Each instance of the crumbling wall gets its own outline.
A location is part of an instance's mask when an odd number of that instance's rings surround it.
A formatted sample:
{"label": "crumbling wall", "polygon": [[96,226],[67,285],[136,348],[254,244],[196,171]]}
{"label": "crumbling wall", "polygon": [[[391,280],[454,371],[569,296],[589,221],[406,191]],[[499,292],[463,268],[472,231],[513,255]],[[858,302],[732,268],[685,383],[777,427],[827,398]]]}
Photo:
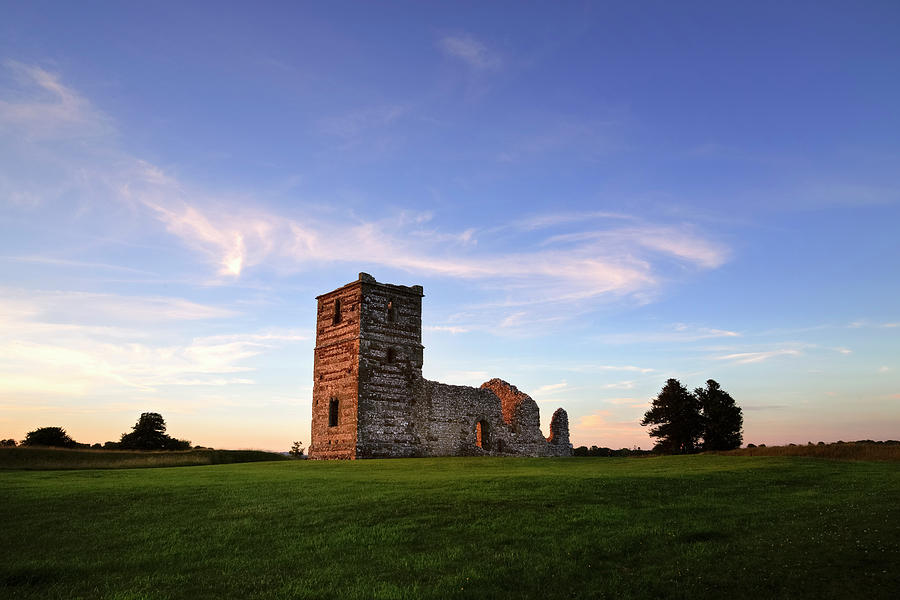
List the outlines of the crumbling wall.
{"label": "crumbling wall", "polygon": [[570,442],[567,412],[563,408],[558,408],[552,416],[550,424],[550,435],[548,439],[549,453],[554,456],[572,456],[573,447]]}
{"label": "crumbling wall", "polygon": [[[450,385],[432,381],[423,380],[424,397],[420,414],[419,428],[423,442],[423,454],[431,456],[464,455],[486,454],[493,452],[502,452],[503,445],[508,442],[498,399],[491,391],[465,386]],[[486,422],[488,427],[488,448],[478,448],[476,444],[475,427],[479,421]]]}
{"label": "crumbling wall", "polygon": [[[493,378],[479,388],[451,385],[424,380],[422,390],[424,394],[419,410],[415,416],[423,445],[422,454],[432,456],[461,455],[486,455],[566,456],[571,454],[571,445],[552,446],[543,436],[540,429],[539,410],[534,400],[503,380]],[[487,424],[487,444],[482,447],[476,446],[476,426],[479,422]],[[506,415],[512,415],[509,422]]]}
{"label": "crumbling wall", "polygon": [[510,451],[515,453],[533,456],[543,456],[546,452],[545,448],[547,441],[540,430],[540,413],[536,402],[528,395],[521,391],[515,386],[500,379],[494,378],[482,384],[481,388],[491,390],[500,400],[502,407],[503,418],[510,432]]}

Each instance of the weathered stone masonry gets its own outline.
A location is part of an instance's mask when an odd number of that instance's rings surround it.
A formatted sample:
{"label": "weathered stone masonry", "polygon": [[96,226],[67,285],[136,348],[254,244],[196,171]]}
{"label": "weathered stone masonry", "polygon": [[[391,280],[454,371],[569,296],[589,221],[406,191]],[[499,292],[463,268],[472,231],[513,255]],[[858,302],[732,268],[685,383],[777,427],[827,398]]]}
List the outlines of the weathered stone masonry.
{"label": "weathered stone masonry", "polygon": [[317,459],[341,459],[465,455],[571,456],[567,414],[561,407],[552,416],[550,438],[545,438],[540,429],[539,408],[532,398],[500,379],[491,379],[479,388],[449,385],[426,380],[422,377],[423,349],[421,342],[422,287],[381,284],[369,275],[361,272],[358,280],[318,297],[310,457]]}

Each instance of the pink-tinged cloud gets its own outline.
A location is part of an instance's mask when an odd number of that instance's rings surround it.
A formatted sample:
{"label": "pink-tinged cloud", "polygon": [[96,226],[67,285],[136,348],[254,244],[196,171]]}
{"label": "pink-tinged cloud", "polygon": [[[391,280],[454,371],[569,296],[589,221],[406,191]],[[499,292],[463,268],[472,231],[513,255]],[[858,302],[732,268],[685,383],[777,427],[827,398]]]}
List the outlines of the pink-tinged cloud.
{"label": "pink-tinged cloud", "polygon": [[[713,269],[727,260],[729,250],[688,224],[670,225],[643,222],[626,216],[582,223],[584,229],[569,239],[518,245],[522,250],[509,251],[481,249],[478,229],[468,228],[460,232],[442,232],[428,226],[429,215],[400,213],[378,220],[362,220],[339,215],[295,217],[253,206],[263,204],[242,198],[228,198],[188,184],[152,164],[119,149],[104,117],[90,103],[49,73],[39,68],[16,66],[21,76],[49,98],[33,98],[0,106],[0,123],[50,135],[71,135],[65,123],[76,122],[85,125],[81,135],[93,139],[74,155],[61,147],[55,159],[59,164],[71,163],[69,187],[86,186],[84,197],[99,197],[98,202],[117,201],[132,209],[137,217],[159,225],[214,269],[215,275],[225,281],[235,280],[249,269],[262,265],[280,272],[293,273],[332,264],[372,265],[408,271],[414,275],[466,280],[521,308],[491,321],[508,330],[534,326],[542,316],[535,305],[551,303],[560,306],[626,298],[643,303],[660,289],[672,262],[697,269]],[[444,38],[444,50],[473,63],[492,64],[488,51],[470,38]],[[533,216],[531,228],[572,221],[571,213]],[[390,110],[378,118],[385,120],[396,119],[402,111]],[[105,188],[106,197],[96,191]]]}

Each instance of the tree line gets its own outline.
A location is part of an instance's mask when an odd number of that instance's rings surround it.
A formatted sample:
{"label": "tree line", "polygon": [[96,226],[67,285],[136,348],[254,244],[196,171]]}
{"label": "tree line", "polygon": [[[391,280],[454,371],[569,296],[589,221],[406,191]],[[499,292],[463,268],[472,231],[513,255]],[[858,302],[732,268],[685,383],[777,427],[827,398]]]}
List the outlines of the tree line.
{"label": "tree line", "polygon": [[730,395],[714,380],[707,380],[705,388],[698,387],[692,393],[676,379],[670,377],[660,392],[652,401],[651,408],[645,413],[641,422],[641,426],[652,426],[648,435],[657,439],[654,451],[671,454],[683,454],[703,451],[729,450],[741,447],[743,418],[741,409]]}
{"label": "tree line", "polygon": [[[119,442],[109,441],[102,445],[98,443],[92,445],[77,442],[68,435],[63,427],[41,427],[27,433],[26,438],[21,442],[21,446],[37,446],[75,448],[90,448],[144,450],[191,450],[191,442],[187,440],[176,439],[165,433],[167,428],[163,418],[159,413],[149,412],[142,414],[130,432],[121,434]],[[0,440],[0,446],[17,446],[16,441],[12,439]]]}

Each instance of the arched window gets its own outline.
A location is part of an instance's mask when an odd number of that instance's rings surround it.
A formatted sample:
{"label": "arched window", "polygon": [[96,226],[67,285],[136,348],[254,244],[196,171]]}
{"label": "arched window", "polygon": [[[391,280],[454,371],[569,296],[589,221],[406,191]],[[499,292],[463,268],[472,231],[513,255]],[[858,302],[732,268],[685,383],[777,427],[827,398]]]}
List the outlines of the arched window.
{"label": "arched window", "polygon": [[389,300],[387,304],[387,322],[395,322],[395,309],[393,300]]}
{"label": "arched window", "polygon": [[476,421],[475,430],[476,446],[486,451],[490,449],[489,427],[487,422],[485,420]]}
{"label": "arched window", "polygon": [[333,322],[334,326],[335,325],[341,322],[341,303],[339,298],[334,299]]}
{"label": "arched window", "polygon": [[334,427],[338,425],[339,401],[337,398],[331,398],[329,404],[329,408],[328,427]]}

